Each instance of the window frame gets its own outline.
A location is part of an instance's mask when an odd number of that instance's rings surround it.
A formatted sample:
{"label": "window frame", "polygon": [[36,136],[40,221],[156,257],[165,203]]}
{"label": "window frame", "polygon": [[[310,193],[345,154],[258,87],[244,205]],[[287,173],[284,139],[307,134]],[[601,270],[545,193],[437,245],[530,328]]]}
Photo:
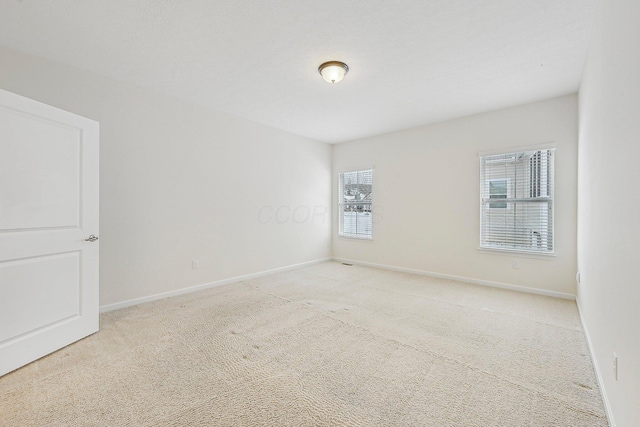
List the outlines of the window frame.
{"label": "window frame", "polygon": [[[479,252],[493,253],[497,254],[504,253],[516,254],[520,256],[549,259],[556,257],[556,246],[555,237],[557,233],[555,220],[556,200],[555,170],[556,166],[556,144],[541,144],[535,146],[519,147],[502,150],[496,150],[478,153],[479,161],[479,196],[480,201],[479,230]],[[513,245],[488,244],[484,239],[487,229],[485,222],[485,216],[492,211],[498,211],[505,208],[491,207],[488,195],[488,181],[509,179],[509,177],[498,177],[486,179],[485,159],[500,156],[514,156],[524,153],[533,153],[547,151],[551,153],[548,161],[545,165],[546,178],[544,182],[548,187],[548,194],[544,196],[522,197],[518,198],[514,188],[508,182],[507,195],[505,202],[509,210],[513,209],[518,204],[531,206],[532,202],[546,202],[549,212],[546,222],[551,225],[545,230],[547,235],[546,246],[551,248],[548,250],[535,249],[531,244],[529,248],[517,245],[518,236],[512,237]],[[540,184],[536,187],[539,192]]]}
{"label": "window frame", "polygon": [[[338,225],[337,234],[339,238],[357,241],[365,241],[369,242],[373,240],[373,198],[374,176],[374,169],[372,168],[366,168],[347,170],[338,173]],[[352,173],[361,173],[363,172],[369,172],[371,175],[371,191],[368,196],[368,200],[364,201],[344,202],[343,193],[343,186],[342,184],[344,175]],[[368,212],[371,218],[371,230],[370,234],[358,234],[356,228],[356,233],[344,233],[344,206],[352,206],[356,207],[360,205],[369,207]],[[367,212],[365,207],[363,212]]]}

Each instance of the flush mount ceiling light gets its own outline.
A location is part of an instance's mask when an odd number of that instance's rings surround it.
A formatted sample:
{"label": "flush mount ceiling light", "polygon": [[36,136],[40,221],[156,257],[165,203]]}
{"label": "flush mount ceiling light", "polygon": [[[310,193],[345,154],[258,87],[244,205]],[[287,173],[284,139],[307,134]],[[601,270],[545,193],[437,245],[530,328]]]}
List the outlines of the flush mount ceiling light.
{"label": "flush mount ceiling light", "polygon": [[330,61],[324,63],[319,66],[318,70],[321,75],[326,82],[331,83],[336,83],[341,81],[347,73],[349,71],[349,67],[345,63],[338,61]]}

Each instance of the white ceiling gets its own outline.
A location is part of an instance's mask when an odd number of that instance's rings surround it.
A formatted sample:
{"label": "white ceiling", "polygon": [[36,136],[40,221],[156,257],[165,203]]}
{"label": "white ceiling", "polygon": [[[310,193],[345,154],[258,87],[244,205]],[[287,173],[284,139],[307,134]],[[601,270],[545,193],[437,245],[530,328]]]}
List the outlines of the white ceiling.
{"label": "white ceiling", "polygon": [[[341,142],[575,92],[579,86],[596,0],[193,0],[1,0],[0,5],[0,45],[67,64],[195,102],[300,135],[327,142]],[[316,70],[321,62],[341,59],[352,69],[342,82],[333,86],[323,81]]]}

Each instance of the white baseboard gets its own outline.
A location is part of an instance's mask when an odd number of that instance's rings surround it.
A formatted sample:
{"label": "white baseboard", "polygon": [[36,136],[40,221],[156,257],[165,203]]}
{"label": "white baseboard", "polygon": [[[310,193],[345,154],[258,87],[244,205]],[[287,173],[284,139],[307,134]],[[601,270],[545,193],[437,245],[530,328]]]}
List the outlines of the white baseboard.
{"label": "white baseboard", "polygon": [[100,312],[106,312],[166,298],[224,285],[276,273],[332,260],[342,262],[408,273],[423,275],[481,285],[555,297],[566,299],[575,300],[575,296],[570,294],[532,288],[515,285],[501,283],[425,271],[354,260],[333,257],[320,259],[273,269],[202,284],[161,293],[132,299],[116,303],[108,304],[100,306]]}
{"label": "white baseboard", "polygon": [[559,292],[533,288],[522,286],[470,278],[459,276],[445,274],[399,267],[348,259],[338,258],[334,257],[333,260],[335,261],[372,267],[401,272],[422,275],[474,284],[505,289],[510,290],[553,297],[572,300],[575,300],[575,295]]}
{"label": "white baseboard", "polygon": [[132,299],[116,303],[100,306],[100,312],[106,312],[124,308],[144,303],[167,298],[184,294],[198,291],[220,286],[245,280],[247,280],[275,273],[302,267],[323,262],[330,261],[331,257],[301,263],[273,269],[230,278],[179,289],[175,290],[151,295]]}
{"label": "white baseboard", "polygon": [[594,350],[590,335],[582,315],[579,298],[576,299],[578,311],[582,326],[587,342],[592,362],[596,375],[596,377],[603,401],[604,406],[610,427],[616,427],[616,425],[609,400],[606,391],[601,371]]}

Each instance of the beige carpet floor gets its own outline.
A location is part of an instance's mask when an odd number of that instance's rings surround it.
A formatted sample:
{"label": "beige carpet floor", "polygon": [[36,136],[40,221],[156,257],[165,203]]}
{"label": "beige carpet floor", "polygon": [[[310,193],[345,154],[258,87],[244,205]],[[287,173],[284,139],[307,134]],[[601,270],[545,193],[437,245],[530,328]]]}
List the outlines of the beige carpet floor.
{"label": "beige carpet floor", "polygon": [[101,332],[0,378],[0,426],[484,426],[607,426],[607,422],[575,302],[478,286],[433,278],[329,262],[102,314]]}

